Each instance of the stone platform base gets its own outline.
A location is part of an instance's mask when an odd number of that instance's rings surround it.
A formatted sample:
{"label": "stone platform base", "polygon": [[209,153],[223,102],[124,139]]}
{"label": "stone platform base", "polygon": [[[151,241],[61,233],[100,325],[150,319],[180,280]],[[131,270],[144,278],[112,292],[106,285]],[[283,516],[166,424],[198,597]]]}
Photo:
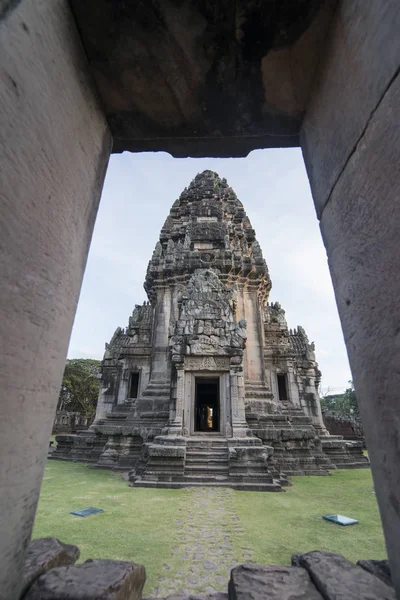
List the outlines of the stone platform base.
{"label": "stone platform base", "polygon": [[205,483],[201,481],[197,482],[192,481],[188,482],[167,482],[157,481],[155,482],[137,479],[135,482],[128,484],[132,487],[158,488],[175,489],[180,489],[188,487],[218,487],[229,488],[241,491],[279,492],[283,491],[280,482],[274,482],[270,484],[266,483],[238,483],[226,481],[220,481],[222,482],[214,481]]}
{"label": "stone platform base", "polygon": [[258,491],[280,491],[285,482],[273,477],[269,465],[273,450],[262,444],[258,438],[249,434],[248,436],[227,438],[221,436],[209,435],[188,437],[167,435],[156,437],[153,442],[145,444],[142,457],[138,465],[130,474],[131,485],[135,487],[162,488],[180,488],[191,486],[229,487],[237,490]]}

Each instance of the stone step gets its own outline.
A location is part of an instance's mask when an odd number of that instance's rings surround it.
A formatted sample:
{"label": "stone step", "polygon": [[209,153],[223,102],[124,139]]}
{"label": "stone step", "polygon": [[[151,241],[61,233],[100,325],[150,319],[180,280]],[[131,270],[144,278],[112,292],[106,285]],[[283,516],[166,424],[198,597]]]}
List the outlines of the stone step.
{"label": "stone step", "polygon": [[187,446],[186,451],[186,455],[192,456],[193,455],[205,456],[212,455],[216,455],[221,456],[226,455],[228,454],[228,450],[226,447],[222,448],[215,447],[211,448],[196,447],[192,447],[188,448]]}
{"label": "stone step", "polygon": [[216,473],[221,473],[219,472],[225,473],[228,465],[218,464],[207,464],[209,463],[195,464],[191,463],[187,464],[185,461],[185,471],[204,471]]}
{"label": "stone step", "polygon": [[[207,482],[207,487],[226,487],[243,491],[278,492],[282,491],[280,484],[276,482],[270,483],[264,483],[250,482],[248,483],[240,482],[235,483],[228,480],[222,481],[211,481]],[[132,487],[161,488],[177,489],[187,487],[204,487],[204,482],[200,481],[169,482],[161,482],[141,480],[129,485]]]}
{"label": "stone step", "polygon": [[126,413],[120,412],[122,413],[116,412],[112,412],[114,413],[106,413],[106,420],[111,421],[109,420],[113,421],[126,420],[127,416],[128,413],[124,412]]}
{"label": "stone step", "polygon": [[215,458],[190,458],[186,457],[185,464],[187,467],[192,466],[198,466],[200,467],[206,465],[214,465],[218,466],[219,465],[228,467],[229,463],[227,457]]}
{"label": "stone step", "polygon": [[184,484],[191,483],[197,483],[203,485],[206,483],[216,482],[221,483],[225,482],[225,483],[229,481],[228,474],[229,473],[217,475],[208,474],[184,474]]}

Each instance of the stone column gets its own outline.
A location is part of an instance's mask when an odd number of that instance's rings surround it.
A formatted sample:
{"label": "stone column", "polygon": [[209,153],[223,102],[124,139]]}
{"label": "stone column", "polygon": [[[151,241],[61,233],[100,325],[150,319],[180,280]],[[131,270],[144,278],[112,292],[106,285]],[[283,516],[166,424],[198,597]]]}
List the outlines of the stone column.
{"label": "stone column", "polygon": [[185,390],[185,374],[184,369],[182,364],[182,367],[176,369],[177,375],[177,379],[176,402],[174,414],[170,419],[170,423],[168,426],[168,434],[178,435],[182,435],[183,419],[184,396]]}
{"label": "stone column", "polygon": [[66,0],[22,0],[3,4],[0,13],[1,112],[0,135],[0,270],[2,278],[0,289],[0,457],[0,599],[19,599],[24,552],[30,539],[69,340],[97,209],[111,146],[111,139],[92,87],[79,37]]}
{"label": "stone column", "polygon": [[231,407],[232,423],[233,437],[241,437],[246,436],[246,431],[248,428],[245,417],[245,395],[243,371],[241,367],[239,371],[237,368],[231,368],[229,380],[230,380],[230,389]]}
{"label": "stone column", "polygon": [[399,390],[400,386],[400,280],[399,276],[400,254],[399,232],[400,228],[400,3],[396,0],[380,1],[344,0],[338,3],[327,48],[304,121],[302,132],[302,148],[329,261],[334,288],[359,404],[385,536],[391,570],[397,593],[400,597],[400,432]]}
{"label": "stone column", "polygon": [[169,358],[170,351],[169,344],[169,329],[171,314],[171,308],[172,302],[171,289],[168,287],[158,290],[155,317],[154,321],[155,325],[155,330],[153,340],[153,352],[150,377],[151,381],[164,381],[168,378],[170,373]]}
{"label": "stone column", "polygon": [[264,342],[262,332],[260,328],[261,323],[259,302],[257,294],[257,287],[250,284],[243,289],[244,307],[244,318],[247,323],[246,331],[247,335],[247,340],[245,354],[246,356],[245,369],[246,380],[257,382],[265,382],[265,376],[264,357],[263,350]]}

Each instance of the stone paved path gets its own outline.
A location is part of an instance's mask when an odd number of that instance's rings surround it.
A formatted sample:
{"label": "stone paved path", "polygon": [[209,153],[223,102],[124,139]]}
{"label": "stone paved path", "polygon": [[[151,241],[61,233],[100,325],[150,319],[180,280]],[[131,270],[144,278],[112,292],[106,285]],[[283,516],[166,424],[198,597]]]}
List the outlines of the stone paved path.
{"label": "stone paved path", "polygon": [[231,569],[236,564],[252,561],[252,550],[245,545],[239,544],[241,550],[235,552],[232,541],[232,535],[239,536],[243,533],[239,519],[233,508],[233,490],[225,488],[188,488],[188,500],[186,504],[177,514],[176,524],[178,544],[172,547],[173,560],[163,565],[163,573],[158,579],[158,583],[151,596],[164,597],[170,594],[181,592],[185,594],[202,592],[211,593],[218,591],[226,591]]}

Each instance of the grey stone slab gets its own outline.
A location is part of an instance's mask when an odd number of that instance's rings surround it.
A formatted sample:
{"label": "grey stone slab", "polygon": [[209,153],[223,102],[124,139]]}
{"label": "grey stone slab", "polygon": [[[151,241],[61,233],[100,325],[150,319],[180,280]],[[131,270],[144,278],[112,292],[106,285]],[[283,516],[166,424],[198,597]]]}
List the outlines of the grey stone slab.
{"label": "grey stone slab", "polygon": [[229,600],[323,600],[323,598],[314,585],[305,569],[295,567],[273,566],[266,566],[254,564],[245,564],[232,569],[228,588]]}
{"label": "grey stone slab", "polygon": [[[0,387],[4,392],[1,402],[0,437],[0,453],[2,460],[2,487],[0,497],[0,595],[7,600],[18,597],[25,555],[30,539],[47,455],[46,448],[54,417],[56,401],[62,378],[68,346],[112,140],[87,64],[80,37],[69,4],[63,1],[44,0],[39,3],[21,1],[2,23],[0,33],[0,101],[1,111],[0,144],[1,217],[0,222],[0,268],[2,283],[0,291],[0,321],[2,348]],[[66,150],[70,142],[75,150]]]}
{"label": "grey stone slab", "polygon": [[363,0],[348,0],[339,3],[333,21],[325,59],[320,62],[321,69],[302,125],[301,143],[318,215],[322,212],[331,191],[361,137],[368,122],[400,65],[400,5],[398,0],[387,0],[383,2],[367,2]]}
{"label": "grey stone slab", "polygon": [[293,562],[300,565],[307,570],[316,587],[326,600],[396,600],[395,591],[375,576],[352,563],[339,554],[321,551],[314,551],[293,557]]}
{"label": "grey stone slab", "polygon": [[30,542],[26,553],[23,571],[23,586],[21,592],[22,596],[38,577],[51,569],[60,566],[64,566],[74,564],[80,555],[80,551],[78,547],[74,545],[65,544],[56,538],[40,538]]}
{"label": "grey stone slab", "polygon": [[374,575],[380,579],[389,586],[393,586],[390,569],[389,565],[388,560],[359,560],[356,564],[373,575]]}
{"label": "grey stone slab", "polygon": [[[228,593],[216,592],[211,594],[203,593],[191,595],[182,594],[170,595],[166,597],[169,600],[228,600]],[[142,600],[165,600],[167,599],[152,598],[146,597]]]}
{"label": "grey stone slab", "polygon": [[146,576],[144,567],[130,562],[106,560],[89,560],[82,564],[55,568],[36,579],[23,600],[132,600],[140,600]]}
{"label": "grey stone slab", "polygon": [[374,478],[374,485],[382,519],[393,582],[400,591],[400,565],[396,561],[400,555],[400,527],[399,492],[400,471],[398,433],[398,391],[400,383],[399,304],[400,289],[399,282],[400,246],[399,242],[400,220],[399,185],[400,169],[400,75],[392,83],[363,136],[363,141],[352,155],[322,215],[321,229],[327,251],[337,304],[356,390],[361,399],[360,412]]}

